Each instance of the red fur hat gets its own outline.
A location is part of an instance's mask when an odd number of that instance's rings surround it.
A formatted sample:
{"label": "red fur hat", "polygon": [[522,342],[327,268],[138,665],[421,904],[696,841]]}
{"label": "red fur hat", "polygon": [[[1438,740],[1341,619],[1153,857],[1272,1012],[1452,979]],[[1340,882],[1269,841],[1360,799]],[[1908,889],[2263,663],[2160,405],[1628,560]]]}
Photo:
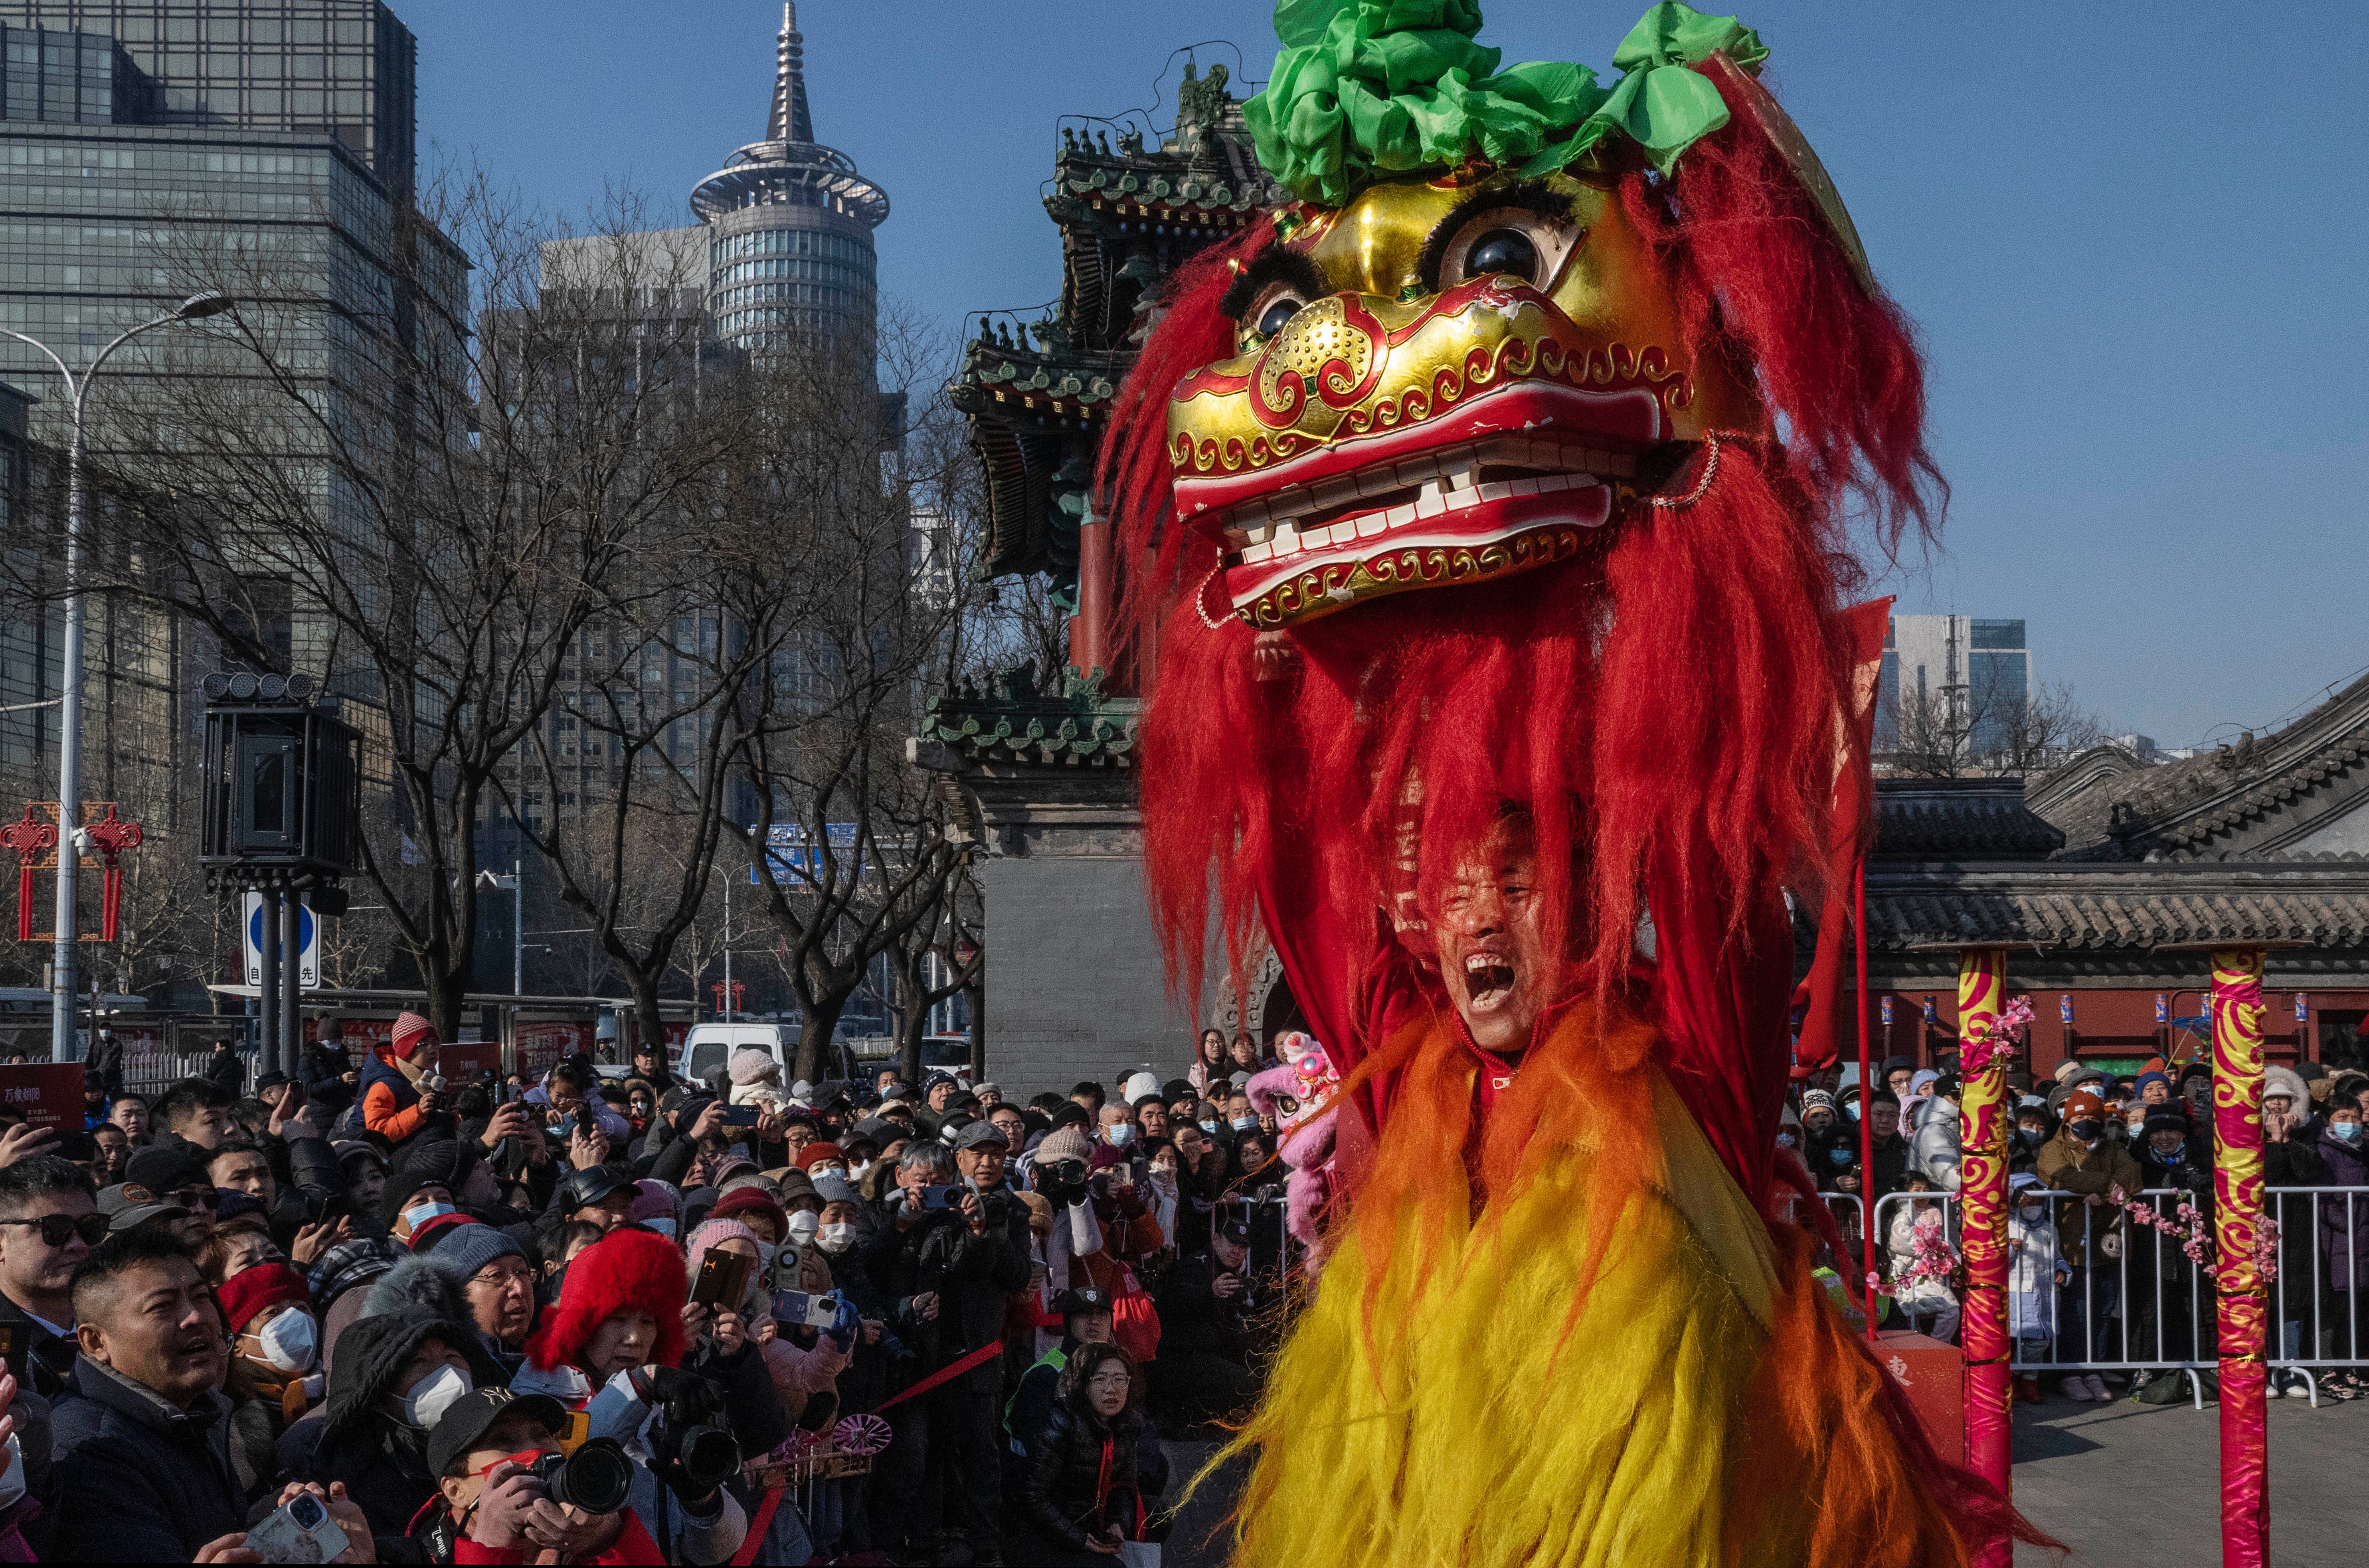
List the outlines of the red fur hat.
{"label": "red fur hat", "polygon": [[560,1300],[545,1311],[527,1347],[528,1361],[540,1371],[576,1364],[594,1331],[610,1317],[624,1310],[645,1310],[657,1319],[658,1344],[653,1362],[676,1367],[687,1349],[680,1314],[688,1294],[684,1262],[671,1242],[653,1232],[626,1227],[613,1231],[578,1254],[568,1266]]}

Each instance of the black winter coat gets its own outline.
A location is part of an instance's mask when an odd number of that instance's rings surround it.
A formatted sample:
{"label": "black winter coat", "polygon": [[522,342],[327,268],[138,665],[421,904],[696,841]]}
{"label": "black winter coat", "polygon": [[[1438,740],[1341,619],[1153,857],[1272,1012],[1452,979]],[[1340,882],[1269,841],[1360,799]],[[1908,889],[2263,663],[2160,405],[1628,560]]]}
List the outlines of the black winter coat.
{"label": "black winter coat", "polygon": [[[918,1353],[918,1361],[905,1363],[899,1376],[906,1382],[1001,1340],[1007,1299],[1028,1287],[1031,1259],[1026,1207],[1006,1193],[986,1195],[986,1231],[977,1235],[955,1214],[943,1211],[926,1215],[909,1230],[898,1230],[897,1216],[904,1193],[895,1190],[876,1207],[874,1235],[862,1250],[862,1261],[881,1294],[898,1304],[898,1332]],[[1001,1393],[1001,1366],[992,1357],[952,1382],[961,1391],[995,1398]],[[939,1295],[939,1310],[934,1320],[913,1321],[909,1310],[911,1298],[931,1291]]]}
{"label": "black winter coat", "polygon": [[1056,1402],[1031,1453],[1021,1489],[1026,1527],[1072,1549],[1086,1549],[1090,1529],[1113,1530],[1129,1539],[1139,1538],[1137,1516],[1140,1491],[1137,1450],[1143,1416],[1130,1407],[1108,1425],[1093,1415],[1081,1415],[1065,1402]]}
{"label": "black winter coat", "polygon": [[2272,1287],[2272,1299],[2288,1320],[2306,1320],[2313,1310],[2315,1273],[2324,1278],[2325,1270],[2316,1271],[2316,1236],[2318,1215],[2315,1198],[2307,1195],[2283,1196],[2281,1189],[2333,1185],[2332,1173],[2309,1139],[2314,1127],[2294,1129],[2283,1141],[2266,1141],[2263,1146],[2266,1211],[2280,1229],[2280,1281]]}
{"label": "black winter coat", "polygon": [[229,1401],[210,1390],[186,1413],[172,1412],[154,1395],[86,1360],[77,1359],[54,1414],[49,1496],[44,1500],[52,1529],[42,1554],[53,1560],[124,1562],[190,1561],[200,1547],[223,1535],[246,1528],[248,1513],[229,1458]]}
{"label": "black winter coat", "polygon": [[16,1370],[21,1386],[53,1402],[61,1397],[78,1353],[74,1339],[52,1333],[5,1295],[0,1295],[0,1328],[11,1337],[6,1362]]}
{"label": "black winter coat", "polygon": [[1177,1356],[1208,1354],[1246,1365],[1251,1345],[1243,1316],[1253,1296],[1245,1273],[1245,1288],[1229,1299],[1216,1296],[1214,1286],[1219,1266],[1213,1258],[1184,1259],[1166,1272],[1154,1299],[1162,1323],[1161,1351]]}

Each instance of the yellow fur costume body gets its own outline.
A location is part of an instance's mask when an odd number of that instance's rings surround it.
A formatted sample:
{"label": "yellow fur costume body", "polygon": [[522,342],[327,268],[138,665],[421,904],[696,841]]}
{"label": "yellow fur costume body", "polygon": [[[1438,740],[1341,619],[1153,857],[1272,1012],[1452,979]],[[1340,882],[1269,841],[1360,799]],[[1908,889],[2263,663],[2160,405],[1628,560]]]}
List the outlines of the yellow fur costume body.
{"label": "yellow fur costume body", "polygon": [[[1329,1263],[1272,1370],[1265,1400],[1235,1445],[1257,1449],[1235,1562],[1243,1568],[1716,1568],[1724,1563],[1961,1562],[1955,1538],[1930,1506],[1856,1508],[1851,1475],[1840,1473],[1837,1514],[1820,1517],[1826,1472],[1867,1471],[1873,1367],[1840,1338],[1840,1323],[1808,1280],[1806,1244],[1782,1253],[1650,1058],[1651,1033],[1631,1023],[1602,1037],[1583,1006],[1537,1048],[1475,1137],[1470,1127],[1471,1059],[1442,1037],[1419,1047],[1363,1191],[1340,1225]],[[1767,1379],[1830,1377],[1837,1433]],[[1785,1368],[1768,1367],[1778,1342],[1802,1347]]]}

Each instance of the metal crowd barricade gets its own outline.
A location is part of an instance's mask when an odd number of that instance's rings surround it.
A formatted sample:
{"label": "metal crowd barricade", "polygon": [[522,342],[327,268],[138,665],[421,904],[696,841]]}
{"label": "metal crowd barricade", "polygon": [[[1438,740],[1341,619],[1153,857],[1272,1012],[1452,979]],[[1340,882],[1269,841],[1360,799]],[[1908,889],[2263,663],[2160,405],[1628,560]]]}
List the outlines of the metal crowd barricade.
{"label": "metal crowd barricade", "polygon": [[2313,1407],[2319,1403],[2321,1375],[2333,1371],[2369,1372],[2369,1308],[2362,1300],[2369,1287],[2369,1260],[2361,1242],[2369,1239],[2369,1187],[2320,1186],[2268,1188],[2264,1195],[2265,1214],[2279,1227],[2279,1268],[2271,1287],[2271,1352],[2268,1362],[2274,1390],[2285,1372],[2301,1379]]}
{"label": "metal crowd barricade", "polygon": [[[2183,1233],[2169,1236],[2105,1197],[2026,1187],[2009,1196],[2008,1322],[2011,1370],[2019,1374],[2089,1375],[2107,1370],[2180,1375],[2196,1408],[2203,1408],[2203,1373],[2217,1367],[2214,1290],[2199,1260],[2190,1257],[2179,1207],[2195,1196],[2183,1189],[2147,1189],[2126,1196],[2143,1201]],[[1952,1253],[1962,1255],[1957,1193],[1890,1194],[1877,1201],[1877,1241],[1888,1253],[1887,1278],[1898,1276],[1914,1252],[1914,1230],[1898,1226],[1920,1204],[1940,1214],[1941,1231]],[[2019,1208],[2036,1200],[2047,1207],[2043,1219],[2027,1225]]]}

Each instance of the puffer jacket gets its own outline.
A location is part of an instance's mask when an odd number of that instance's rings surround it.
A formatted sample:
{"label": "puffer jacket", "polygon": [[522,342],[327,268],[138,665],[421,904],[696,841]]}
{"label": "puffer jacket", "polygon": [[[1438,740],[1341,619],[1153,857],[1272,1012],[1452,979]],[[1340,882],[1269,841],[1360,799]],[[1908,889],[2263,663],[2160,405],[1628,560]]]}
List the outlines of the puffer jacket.
{"label": "puffer jacket", "polygon": [[1927,1175],[1941,1191],[1957,1192],[1960,1187],[1961,1142],[1959,1105],[1936,1094],[1919,1104],[1918,1123],[1911,1152],[1910,1167]]}
{"label": "puffer jacket", "polygon": [[2090,1255],[2091,1235],[2100,1238],[2122,1226],[2122,1211],[2112,1203],[2111,1191],[2117,1186],[2126,1195],[2134,1196],[2143,1188],[2142,1171],[2125,1146],[2102,1138],[2094,1150],[2072,1136],[2068,1128],[2062,1128],[2040,1149],[2034,1166],[2044,1189],[2100,1197],[2101,1204],[2061,1203],[2057,1205],[2062,1259],[2070,1265],[2082,1266],[2107,1260]]}
{"label": "puffer jacket", "polygon": [[1107,1424],[1064,1400],[1056,1402],[1031,1455],[1021,1487],[1025,1526],[1032,1531],[1074,1550],[1087,1549],[1090,1529],[1115,1529],[1129,1539],[1139,1538],[1138,1515],[1141,1500],[1137,1442],[1143,1417],[1132,1408],[1121,1412],[1116,1422]]}
{"label": "puffer jacket", "polygon": [[[2338,1291],[2369,1290],[2369,1191],[2351,1194],[2322,1195],[2319,1199],[2318,1233],[2324,1280]],[[2362,1142],[2337,1139],[2322,1121],[2316,1150],[2329,1172],[2329,1185],[2369,1189],[2369,1149]]]}

